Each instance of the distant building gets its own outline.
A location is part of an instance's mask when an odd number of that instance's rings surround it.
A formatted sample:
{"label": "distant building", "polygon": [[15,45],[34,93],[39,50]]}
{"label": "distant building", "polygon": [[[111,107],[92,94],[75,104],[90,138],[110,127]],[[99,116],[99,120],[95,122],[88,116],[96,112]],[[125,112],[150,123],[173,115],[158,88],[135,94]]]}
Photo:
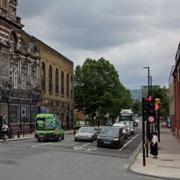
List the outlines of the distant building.
{"label": "distant building", "polygon": [[[148,86],[147,85],[145,86],[141,86],[141,89],[142,97],[147,97],[148,95]],[[150,90],[151,95],[153,95],[153,89],[157,88],[160,86],[158,85],[154,85],[151,87],[149,87],[149,92]]]}
{"label": "distant building", "polygon": [[130,90],[131,96],[131,98],[134,100],[141,100],[142,96],[142,92],[141,89],[132,89]]}
{"label": "distant building", "polygon": [[[169,111],[170,119],[173,120],[174,119],[175,111],[175,106],[174,91],[174,81],[173,76],[174,66],[173,66],[170,73],[169,78]],[[172,127],[173,129],[173,126]]]}

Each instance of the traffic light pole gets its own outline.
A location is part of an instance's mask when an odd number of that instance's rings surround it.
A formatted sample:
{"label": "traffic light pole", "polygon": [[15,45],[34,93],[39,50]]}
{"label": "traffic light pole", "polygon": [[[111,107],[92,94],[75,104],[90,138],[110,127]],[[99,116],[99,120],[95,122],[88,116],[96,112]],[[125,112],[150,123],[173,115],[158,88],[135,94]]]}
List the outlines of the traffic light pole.
{"label": "traffic light pole", "polygon": [[144,113],[145,109],[144,111],[145,105],[145,100],[143,96],[142,101],[142,142],[143,156],[143,166],[146,166],[146,161],[145,157],[146,159],[145,154],[145,144],[146,146],[145,141],[145,111]]}
{"label": "traffic light pole", "polygon": [[158,142],[160,142],[160,122],[159,113],[159,109],[157,112],[157,126],[158,138]]}
{"label": "traffic light pole", "polygon": [[[148,121],[148,115],[146,118],[146,157],[148,157],[149,151],[149,142],[148,144],[149,140],[150,128],[150,125]],[[150,67],[148,66],[149,67],[144,67],[144,68],[148,69],[148,98],[150,95],[150,80],[151,82],[150,77]]]}

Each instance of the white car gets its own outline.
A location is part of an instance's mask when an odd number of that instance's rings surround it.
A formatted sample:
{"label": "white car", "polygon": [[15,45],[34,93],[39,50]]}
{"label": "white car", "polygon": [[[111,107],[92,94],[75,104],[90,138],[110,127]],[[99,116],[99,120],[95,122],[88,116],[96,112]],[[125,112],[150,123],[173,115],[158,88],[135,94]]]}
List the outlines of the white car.
{"label": "white car", "polygon": [[135,131],[133,124],[133,122],[131,121],[127,121],[126,123],[128,127],[129,131],[130,129],[130,134],[133,135],[134,135]]}
{"label": "white car", "polygon": [[123,122],[117,122],[112,125],[115,127],[121,127],[123,130],[123,134],[125,135],[125,139],[128,139],[129,134],[126,124]]}

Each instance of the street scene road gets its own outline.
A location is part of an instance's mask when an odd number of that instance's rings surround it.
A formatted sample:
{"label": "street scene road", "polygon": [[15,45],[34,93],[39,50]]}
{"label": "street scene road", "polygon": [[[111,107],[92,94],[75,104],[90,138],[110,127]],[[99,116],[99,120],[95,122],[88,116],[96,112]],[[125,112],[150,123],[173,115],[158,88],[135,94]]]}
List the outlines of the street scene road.
{"label": "street scene road", "polygon": [[131,163],[141,139],[141,135],[137,131],[135,135],[129,138],[121,149],[99,148],[96,147],[96,142],[74,142],[74,134],[66,135],[64,141],[54,142],[46,142],[38,143],[35,139],[19,141],[10,142],[7,144],[0,144],[0,169],[1,179],[6,180],[16,179],[21,180],[41,179],[46,180],[66,179],[71,180],[92,179],[104,180],[115,179],[145,179],[145,177],[141,176],[131,173],[128,169]]}

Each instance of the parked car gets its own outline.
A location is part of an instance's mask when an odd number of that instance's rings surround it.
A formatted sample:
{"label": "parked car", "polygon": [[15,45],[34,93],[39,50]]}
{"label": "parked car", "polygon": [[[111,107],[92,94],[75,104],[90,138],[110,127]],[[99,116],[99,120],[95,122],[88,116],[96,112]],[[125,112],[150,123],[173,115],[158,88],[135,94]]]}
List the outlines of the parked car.
{"label": "parked car", "polygon": [[81,127],[76,133],[74,139],[76,141],[93,141],[97,139],[97,131],[95,131],[94,127]]}
{"label": "parked car", "polygon": [[117,126],[115,127],[116,126],[112,126],[110,127],[106,127],[102,128],[100,133],[99,134],[97,138],[97,147],[99,147],[103,146],[119,148],[123,146],[124,142],[124,137],[123,130],[122,128]]}

